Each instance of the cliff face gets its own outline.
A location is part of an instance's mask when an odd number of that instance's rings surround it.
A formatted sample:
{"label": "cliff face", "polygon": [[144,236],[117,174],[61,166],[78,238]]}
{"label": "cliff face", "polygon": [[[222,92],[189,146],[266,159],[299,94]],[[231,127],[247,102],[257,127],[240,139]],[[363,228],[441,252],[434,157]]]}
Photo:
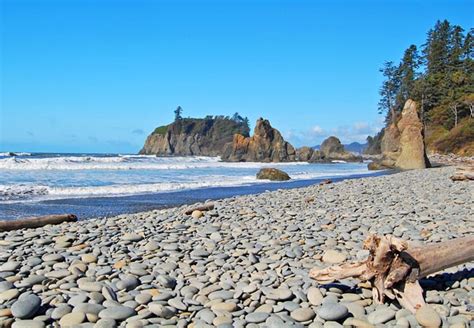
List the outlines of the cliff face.
{"label": "cliff face", "polygon": [[226,144],[232,142],[234,134],[238,133],[248,137],[249,131],[247,125],[243,122],[217,117],[219,118],[191,119],[187,118],[181,119],[171,124],[157,128],[153,133],[148,136],[140,154],[152,154],[160,156],[190,156],[194,155],[201,156],[220,156]]}
{"label": "cliff face", "polygon": [[274,129],[267,120],[260,118],[257,122],[254,130],[254,134],[251,138],[240,134],[236,134],[233,139],[233,142],[227,145],[222,156],[222,160],[236,162],[242,161],[251,162],[282,162],[295,161],[296,157],[296,152],[292,145],[285,141],[278,130]]}

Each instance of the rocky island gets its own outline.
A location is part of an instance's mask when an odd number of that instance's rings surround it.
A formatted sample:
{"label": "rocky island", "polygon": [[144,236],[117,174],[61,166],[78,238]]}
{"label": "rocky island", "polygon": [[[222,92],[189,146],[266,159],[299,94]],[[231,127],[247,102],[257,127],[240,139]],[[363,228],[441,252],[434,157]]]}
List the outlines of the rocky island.
{"label": "rocky island", "polygon": [[163,126],[157,127],[147,138],[143,147],[139,153],[142,154],[162,156],[220,156],[223,152],[224,147],[233,140],[235,134],[239,134],[243,136],[249,136],[249,130],[248,124],[244,118],[238,116],[232,119],[224,116],[208,116],[204,118],[184,118],[178,117],[173,123]]}

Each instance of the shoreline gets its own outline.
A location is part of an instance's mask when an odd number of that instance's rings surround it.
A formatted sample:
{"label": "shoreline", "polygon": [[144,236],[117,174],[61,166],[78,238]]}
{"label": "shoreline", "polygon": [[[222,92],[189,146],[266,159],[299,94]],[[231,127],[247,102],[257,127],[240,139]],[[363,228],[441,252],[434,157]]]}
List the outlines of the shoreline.
{"label": "shoreline", "polygon": [[[103,196],[66,198],[35,201],[15,202],[0,204],[1,220],[14,220],[18,218],[47,215],[68,213],[73,212],[80,220],[101,217],[136,213],[158,209],[170,208],[183,205],[188,205],[210,199],[214,200],[243,195],[258,194],[269,190],[301,188],[320,183],[327,177],[310,179],[295,179],[284,182],[274,182],[266,181],[235,186],[210,187],[140,194],[117,196]],[[358,174],[329,178],[334,182],[342,181],[348,179],[358,179],[373,176],[379,176],[397,173],[397,170],[384,170]]]}
{"label": "shoreline", "polygon": [[[452,182],[448,177],[455,171],[452,166],[342,181],[326,185],[280,190],[215,200],[215,208],[194,217],[182,213],[189,205],[107,218],[100,218],[33,229],[0,233],[0,325],[8,326],[14,322],[20,327],[50,327],[55,321],[64,324],[78,324],[82,327],[113,327],[127,324],[131,326],[224,327],[316,327],[361,324],[383,324],[388,326],[417,325],[417,318],[393,303],[373,305],[371,290],[350,279],[323,286],[308,278],[308,271],[314,267],[323,267],[346,260],[360,260],[367,256],[361,245],[369,233],[388,234],[414,242],[437,242],[474,233],[472,195],[474,188],[471,182]],[[434,310],[433,317],[448,325],[466,326],[474,318],[471,303],[474,287],[474,263],[470,262],[420,281],[426,292],[426,301]]]}

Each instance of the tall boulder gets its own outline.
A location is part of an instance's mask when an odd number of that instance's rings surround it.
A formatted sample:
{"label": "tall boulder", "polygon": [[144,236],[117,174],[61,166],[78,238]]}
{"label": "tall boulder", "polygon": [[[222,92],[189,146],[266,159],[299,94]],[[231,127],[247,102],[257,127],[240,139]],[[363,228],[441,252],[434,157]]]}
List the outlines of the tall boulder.
{"label": "tall boulder", "polygon": [[294,148],[291,144],[284,140],[279,131],[271,126],[269,121],[262,118],[257,120],[253,136],[249,138],[239,134],[234,135],[233,142],[226,145],[223,155],[221,157],[223,161],[240,162],[282,162],[295,161],[296,157],[296,153]]}
{"label": "tall boulder", "polygon": [[399,155],[396,161],[395,166],[402,169],[418,169],[425,168],[430,166],[426,153],[424,141],[424,132],[423,125],[418,115],[417,109],[415,101],[409,99],[405,104],[401,117],[397,125],[400,135],[399,145],[400,145]]}
{"label": "tall boulder", "polygon": [[420,169],[430,167],[430,164],[426,154],[424,139],[424,132],[423,125],[418,115],[416,102],[410,99],[406,101],[400,117],[397,123],[392,123],[384,129],[383,139],[381,143],[382,155],[382,159],[374,163],[370,164],[369,169],[382,168],[397,168],[405,170],[414,169]]}

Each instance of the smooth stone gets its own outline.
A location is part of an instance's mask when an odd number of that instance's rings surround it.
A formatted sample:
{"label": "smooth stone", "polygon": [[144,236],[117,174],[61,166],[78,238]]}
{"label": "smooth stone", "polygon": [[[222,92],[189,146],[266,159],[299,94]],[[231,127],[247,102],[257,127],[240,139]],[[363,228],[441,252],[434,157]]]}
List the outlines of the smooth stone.
{"label": "smooth stone", "polygon": [[173,289],[176,285],[176,280],[173,278],[167,275],[159,275],[157,278],[158,282],[164,287]]}
{"label": "smooth stone", "polygon": [[65,315],[59,320],[59,324],[63,327],[71,327],[71,326],[79,324],[85,321],[86,317],[85,313],[81,312],[73,312]]}
{"label": "smooth stone", "polygon": [[33,317],[39,309],[41,304],[41,299],[37,296],[33,294],[22,294],[17,301],[13,304],[11,308],[12,314],[15,318],[23,319],[27,319]]}
{"label": "smooth stone", "polygon": [[150,302],[152,298],[152,295],[148,293],[141,293],[135,296],[135,301],[139,304],[146,304]]}
{"label": "smooth stone", "polygon": [[21,262],[11,261],[10,261],[0,265],[0,272],[13,272],[17,270],[21,265]]}
{"label": "smooth stone", "polygon": [[142,240],[143,238],[143,237],[135,233],[125,233],[122,237],[123,240],[128,241],[136,242]]}
{"label": "smooth stone", "polygon": [[374,328],[375,326],[371,324],[367,321],[362,319],[350,317],[343,322],[343,326],[350,326],[358,328]]}
{"label": "smooth stone", "polygon": [[369,322],[375,325],[385,323],[395,318],[396,312],[393,310],[389,308],[381,308],[383,309],[378,309],[368,315],[367,318]]}
{"label": "smooth stone", "polygon": [[140,283],[138,279],[134,276],[127,276],[127,277],[121,280],[116,283],[116,287],[120,290],[124,290],[128,291],[133,289],[137,287]]}
{"label": "smooth stone", "polygon": [[75,311],[82,312],[88,314],[93,314],[98,315],[104,308],[104,306],[100,304],[86,303],[79,303],[74,307],[73,312],[77,312]]}
{"label": "smooth stone", "polygon": [[215,327],[227,327],[227,326],[232,324],[232,318],[227,316],[222,315],[214,318],[213,322],[212,322]]}
{"label": "smooth stone", "polygon": [[310,287],[308,290],[307,297],[309,302],[313,305],[317,306],[321,305],[324,298],[319,288],[315,287]]}
{"label": "smooth stone", "polygon": [[173,298],[173,299],[168,300],[168,304],[173,307],[177,309],[182,311],[186,311],[187,310],[187,306],[183,303],[181,299],[177,298]]}
{"label": "smooth stone", "polygon": [[80,278],[82,279],[78,279],[78,286],[81,290],[91,292],[99,292],[101,291],[103,286],[102,283],[91,281],[90,281],[85,278]]}
{"label": "smooth stone", "polygon": [[62,305],[58,306],[52,311],[51,316],[52,319],[56,320],[60,319],[65,315],[71,312],[72,310],[72,309],[69,305],[65,304],[60,304]]}
{"label": "smooth stone", "polygon": [[117,326],[117,324],[115,320],[111,319],[100,319],[95,323],[94,328],[116,328]]}
{"label": "smooth stone", "polygon": [[20,293],[18,289],[10,289],[0,293],[0,301],[8,301],[17,298]]}
{"label": "smooth stone", "polygon": [[420,308],[416,311],[415,317],[417,321],[421,326],[428,327],[440,327],[442,322],[440,317],[438,313],[430,306],[429,305],[425,305]]}
{"label": "smooth stone", "polygon": [[328,250],[323,254],[322,261],[326,263],[333,264],[335,264],[343,262],[347,259],[346,255],[338,251],[331,249],[329,250]]}
{"label": "smooth stone", "polygon": [[197,219],[201,218],[203,216],[203,212],[199,210],[194,210],[191,215],[193,217],[191,218]]}
{"label": "smooth stone", "polygon": [[317,312],[320,317],[325,320],[330,321],[337,321],[346,318],[349,312],[347,307],[341,304],[337,303],[324,303],[321,307]]}
{"label": "smooth stone", "polygon": [[211,306],[211,310],[216,311],[230,312],[234,312],[237,308],[237,306],[235,303],[229,302],[227,303],[220,303],[214,304]]}
{"label": "smooth stone", "polygon": [[310,308],[298,308],[290,313],[290,316],[297,321],[302,322],[310,320],[314,318],[316,316],[315,315],[314,311]]}
{"label": "smooth stone", "polygon": [[250,313],[245,316],[245,320],[250,323],[260,323],[265,321],[269,316],[269,314],[264,312],[252,312],[254,313]]}
{"label": "smooth stone", "polygon": [[235,293],[231,291],[219,290],[221,291],[216,291],[209,294],[208,297],[210,300],[221,299],[225,300],[232,299],[234,294]]}
{"label": "smooth stone", "polygon": [[0,281],[0,293],[13,288],[13,284],[11,282],[7,281]]}
{"label": "smooth stone", "polygon": [[93,254],[83,254],[81,257],[82,262],[87,263],[85,264],[93,263],[97,262],[97,256],[96,256]]}
{"label": "smooth stone", "polygon": [[16,320],[12,325],[11,327],[14,328],[43,328],[45,327],[45,323],[41,321],[35,320]]}
{"label": "smooth stone", "polygon": [[143,248],[143,249],[148,251],[152,251],[156,250],[160,248],[160,244],[155,241],[149,241]]}
{"label": "smooth stone", "polygon": [[99,318],[104,319],[124,320],[131,316],[135,315],[135,310],[129,307],[125,306],[113,306],[108,308],[107,308],[98,313]]}
{"label": "smooth stone", "polygon": [[148,306],[148,308],[151,312],[159,317],[168,318],[166,319],[173,317],[176,313],[176,311],[174,311],[170,308],[161,304],[157,303],[149,303]]}
{"label": "smooth stone", "polygon": [[293,293],[290,289],[284,288],[278,288],[276,289],[272,289],[265,293],[264,291],[265,296],[266,294],[267,299],[281,301],[289,300],[293,297]]}

